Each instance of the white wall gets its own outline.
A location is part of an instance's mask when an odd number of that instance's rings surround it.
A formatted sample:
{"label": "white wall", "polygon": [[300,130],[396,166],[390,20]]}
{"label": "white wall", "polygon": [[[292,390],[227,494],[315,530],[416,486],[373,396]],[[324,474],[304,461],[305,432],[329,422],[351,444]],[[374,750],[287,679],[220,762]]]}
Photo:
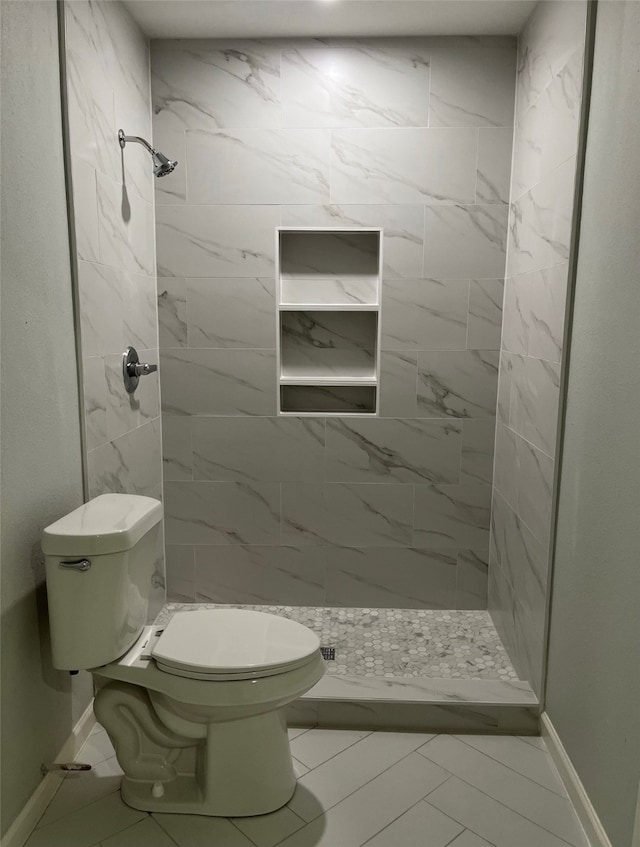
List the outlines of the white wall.
{"label": "white wall", "polygon": [[81,453],[71,284],[62,149],[56,3],[26,1],[2,4],[2,509],[1,577],[2,590],[2,833],[7,829],[40,781],[40,763],[53,759],[91,697],[90,677],[84,673],[74,679],[50,667],[42,559],[39,542],[41,528],[82,502]]}
{"label": "white wall", "polygon": [[598,5],[592,94],[587,145],[583,206],[568,381],[565,442],[562,460],[551,619],[548,687],[546,709],[582,781],[614,847],[630,847],[640,776],[640,528],[640,283],[640,4],[633,2],[605,2]]}

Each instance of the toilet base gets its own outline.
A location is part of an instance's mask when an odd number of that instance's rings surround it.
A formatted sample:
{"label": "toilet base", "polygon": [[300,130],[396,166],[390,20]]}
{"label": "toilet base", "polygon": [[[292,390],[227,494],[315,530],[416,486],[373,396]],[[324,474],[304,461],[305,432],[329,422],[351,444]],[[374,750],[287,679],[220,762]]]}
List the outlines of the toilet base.
{"label": "toilet base", "polygon": [[151,812],[181,813],[228,817],[254,816],[274,811],[287,803],[295,791],[296,783],[283,708],[263,714],[235,721],[216,722],[206,725],[206,737],[198,745],[194,769],[189,773],[180,773],[179,761],[175,763],[178,773],[170,780],[137,780],[124,775],[121,787],[122,798],[126,804],[134,808]]}

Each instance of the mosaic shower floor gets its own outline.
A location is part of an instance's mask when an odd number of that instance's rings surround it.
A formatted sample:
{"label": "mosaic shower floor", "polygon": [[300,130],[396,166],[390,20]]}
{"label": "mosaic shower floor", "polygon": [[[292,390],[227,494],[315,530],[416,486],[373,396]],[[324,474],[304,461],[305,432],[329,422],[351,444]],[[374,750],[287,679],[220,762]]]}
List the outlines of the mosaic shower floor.
{"label": "mosaic shower floor", "polygon": [[[511,681],[518,679],[488,612],[480,610],[454,610],[376,609],[276,606],[238,604],[236,607],[276,614],[298,621],[318,633],[322,646],[335,647],[335,659],[325,662],[330,675],[354,675],[368,677],[473,679]],[[229,608],[231,604],[167,604],[156,620],[157,625],[166,624],[175,612],[211,608]]]}

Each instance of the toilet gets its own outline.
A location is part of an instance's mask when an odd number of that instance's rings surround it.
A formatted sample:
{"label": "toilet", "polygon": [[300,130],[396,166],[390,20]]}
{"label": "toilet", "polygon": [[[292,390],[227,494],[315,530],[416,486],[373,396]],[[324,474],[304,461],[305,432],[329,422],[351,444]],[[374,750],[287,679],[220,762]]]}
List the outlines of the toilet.
{"label": "toilet", "polygon": [[93,499],[46,528],[41,539],[45,557],[53,662],[56,668],[72,671],[90,669],[97,687],[93,711],[109,735],[124,775],[120,791],[126,804],[141,810],[231,817],[265,814],[283,806],[292,797],[296,782],[290,752],[284,708],[314,686],[325,674],[318,637],[307,627],[279,616],[241,609],[210,609],[176,612],[166,626],[148,626],[149,597],[163,505],[155,499],[136,495],[106,494]]}

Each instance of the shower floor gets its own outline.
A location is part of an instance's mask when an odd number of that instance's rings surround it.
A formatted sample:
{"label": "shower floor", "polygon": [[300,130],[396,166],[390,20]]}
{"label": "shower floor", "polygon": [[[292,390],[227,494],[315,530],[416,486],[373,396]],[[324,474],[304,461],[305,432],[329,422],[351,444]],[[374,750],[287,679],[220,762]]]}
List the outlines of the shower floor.
{"label": "shower floor", "polygon": [[[492,680],[507,682],[517,681],[518,677],[487,611],[341,608],[250,605],[242,604],[235,607],[272,613],[298,621],[317,633],[323,646],[335,648],[335,659],[326,661],[327,674],[334,676],[380,677],[389,679]],[[230,604],[168,604],[155,621],[159,625],[165,624],[175,612],[211,608],[229,608]]]}

